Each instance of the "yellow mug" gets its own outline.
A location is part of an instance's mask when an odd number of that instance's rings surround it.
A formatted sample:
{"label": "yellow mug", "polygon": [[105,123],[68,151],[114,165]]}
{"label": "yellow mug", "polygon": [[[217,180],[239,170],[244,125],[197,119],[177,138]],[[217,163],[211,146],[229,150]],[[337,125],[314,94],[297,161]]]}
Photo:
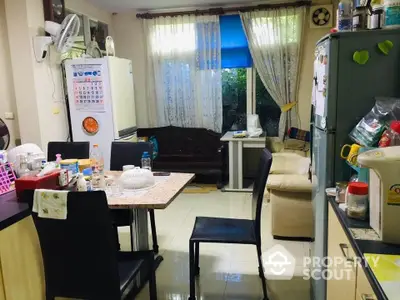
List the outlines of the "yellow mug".
{"label": "yellow mug", "polygon": [[[357,165],[357,157],[361,146],[357,144],[353,144],[351,145],[347,144],[343,146],[341,150],[341,156],[342,158],[347,160],[351,165]],[[347,155],[344,154],[346,148],[349,148],[349,151]]]}

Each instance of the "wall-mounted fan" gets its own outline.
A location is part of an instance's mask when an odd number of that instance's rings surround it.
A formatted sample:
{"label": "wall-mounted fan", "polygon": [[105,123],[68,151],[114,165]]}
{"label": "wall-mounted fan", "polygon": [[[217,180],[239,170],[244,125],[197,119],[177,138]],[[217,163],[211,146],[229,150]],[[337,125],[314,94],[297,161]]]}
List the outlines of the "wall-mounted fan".
{"label": "wall-mounted fan", "polygon": [[3,120],[1,118],[0,121],[0,150],[6,150],[8,147],[10,143],[10,133],[7,126]]}
{"label": "wall-mounted fan", "polygon": [[310,28],[328,28],[332,27],[332,20],[333,16],[332,11],[332,5],[320,5],[316,6],[312,6],[310,9]]}
{"label": "wall-mounted fan", "polygon": [[75,37],[79,34],[80,22],[79,17],[75,14],[70,14],[63,20],[62,25],[51,21],[45,21],[45,31],[49,33],[52,36],[40,36],[34,37],[33,41],[35,57],[38,62],[42,62],[46,56],[50,45],[53,44],[55,45],[57,51],[63,53],[68,51],[73,45]]}

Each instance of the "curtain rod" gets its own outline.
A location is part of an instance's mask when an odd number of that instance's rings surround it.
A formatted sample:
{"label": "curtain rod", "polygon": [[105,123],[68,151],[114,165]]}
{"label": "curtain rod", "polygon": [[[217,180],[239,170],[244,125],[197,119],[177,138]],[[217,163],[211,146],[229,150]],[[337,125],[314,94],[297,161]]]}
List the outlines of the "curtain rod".
{"label": "curtain rod", "polygon": [[298,2],[289,3],[267,4],[263,4],[254,6],[250,6],[236,7],[226,8],[220,7],[201,10],[182,11],[176,12],[154,13],[140,13],[136,14],[136,18],[147,19],[151,19],[159,17],[168,17],[166,16],[172,17],[186,15],[222,15],[227,13],[236,12],[244,12],[258,10],[275,8],[290,7],[311,6],[311,1],[296,1]]}

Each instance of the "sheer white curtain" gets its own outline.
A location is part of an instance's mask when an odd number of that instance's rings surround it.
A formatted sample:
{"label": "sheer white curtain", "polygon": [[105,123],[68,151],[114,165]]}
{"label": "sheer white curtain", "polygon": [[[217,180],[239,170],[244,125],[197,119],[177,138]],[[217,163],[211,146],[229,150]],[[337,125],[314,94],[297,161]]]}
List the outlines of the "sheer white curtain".
{"label": "sheer white curtain", "polygon": [[287,127],[297,126],[298,120],[297,106],[285,112],[286,108],[297,101],[297,95],[299,78],[300,62],[299,64],[302,41],[303,29],[305,14],[305,7],[289,7],[260,11],[256,11],[240,13],[243,25],[248,41],[251,54],[256,68],[266,88],[271,96],[281,108],[282,112],[279,125],[279,136],[283,139]]}
{"label": "sheer white curtain", "polygon": [[217,16],[198,16],[188,15],[175,17],[165,17],[143,20],[144,30],[147,41],[147,65],[146,86],[147,102],[150,126],[154,127],[171,125],[185,127],[199,127],[221,132],[222,124],[222,97],[219,19]]}

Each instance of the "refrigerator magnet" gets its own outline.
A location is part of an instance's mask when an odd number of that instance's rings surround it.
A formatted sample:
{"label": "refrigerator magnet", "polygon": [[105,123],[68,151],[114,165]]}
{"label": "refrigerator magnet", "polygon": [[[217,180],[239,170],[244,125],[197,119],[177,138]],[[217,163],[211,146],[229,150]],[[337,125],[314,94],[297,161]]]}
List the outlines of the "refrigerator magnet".
{"label": "refrigerator magnet", "polygon": [[389,40],[386,40],[377,44],[378,48],[383,54],[388,55],[390,51],[393,47],[393,42]]}
{"label": "refrigerator magnet", "polygon": [[358,64],[363,65],[367,63],[369,59],[369,52],[366,50],[362,50],[360,51],[355,51],[353,54],[353,61],[357,63]]}

